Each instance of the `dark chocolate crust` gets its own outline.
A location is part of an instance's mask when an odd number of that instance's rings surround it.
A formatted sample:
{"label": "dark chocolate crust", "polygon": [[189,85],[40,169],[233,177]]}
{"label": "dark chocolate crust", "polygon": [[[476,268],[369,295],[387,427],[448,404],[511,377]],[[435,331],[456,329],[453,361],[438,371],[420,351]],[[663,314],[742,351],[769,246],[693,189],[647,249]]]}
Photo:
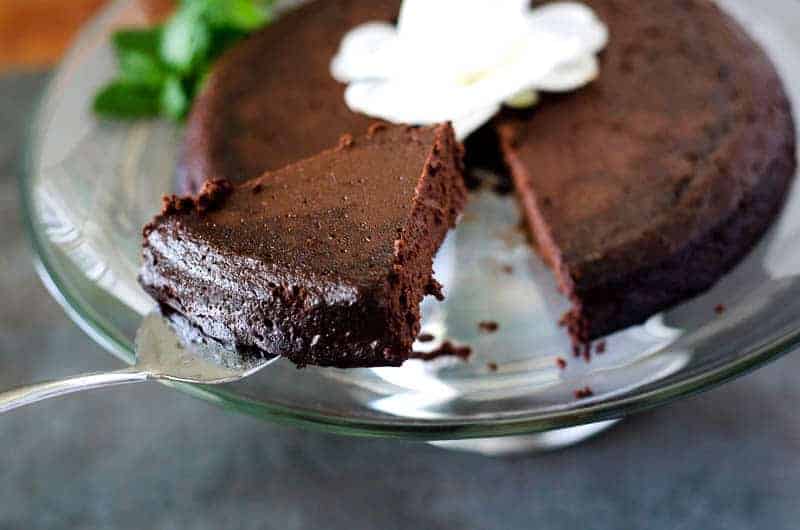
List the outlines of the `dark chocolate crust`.
{"label": "dark chocolate crust", "polygon": [[205,180],[225,178],[235,181],[247,179],[266,171],[280,168],[329,148],[342,134],[363,132],[375,119],[349,111],[344,100],[344,87],[330,75],[330,63],[347,31],[362,23],[379,20],[391,21],[399,12],[400,0],[316,0],[290,12],[232,49],[216,64],[204,90],[195,102],[187,125],[182,157],[178,167],[177,188],[181,193],[195,193]]}
{"label": "dark chocolate crust", "polygon": [[343,137],[338,147],[233,187],[227,180],[207,181],[197,198],[167,198],[162,213],[144,229],[144,263],[139,281],[187,339],[211,339],[250,355],[285,356],[300,366],[311,364],[344,368],[401,364],[411,353],[411,346],[419,330],[419,304],[425,294],[438,294],[438,285],[432,277],[433,257],[466,201],[462,172],[462,149],[449,125],[421,128],[377,124],[362,138]]}
{"label": "dark chocolate crust", "polygon": [[796,141],[790,106],[777,73],[768,58],[734,21],[707,0],[668,2],[617,0],[588,0],[589,4],[610,27],[611,41],[603,56],[599,80],[575,94],[551,98],[529,113],[507,112],[496,120],[501,146],[539,250],[555,271],[561,287],[575,305],[566,320],[575,339],[586,341],[642,321],[656,312],[707,289],[751,249],[777,215],[796,170]]}

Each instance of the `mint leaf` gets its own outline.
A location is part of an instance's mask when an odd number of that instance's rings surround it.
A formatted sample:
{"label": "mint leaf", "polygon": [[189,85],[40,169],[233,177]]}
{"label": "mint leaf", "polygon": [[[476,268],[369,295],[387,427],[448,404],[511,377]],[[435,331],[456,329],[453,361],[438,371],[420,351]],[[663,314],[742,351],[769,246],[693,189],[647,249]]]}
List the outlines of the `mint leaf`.
{"label": "mint leaf", "polygon": [[271,10],[267,7],[251,0],[206,0],[205,15],[210,25],[219,28],[226,28],[245,31],[252,31],[262,26],[270,20]]}
{"label": "mint leaf", "polygon": [[116,31],[113,35],[112,40],[114,48],[118,55],[127,52],[134,51],[142,53],[152,57],[158,57],[160,52],[160,46],[162,34],[162,28],[157,27],[146,29],[124,29]]}
{"label": "mint leaf", "polygon": [[132,83],[159,86],[163,83],[166,76],[165,68],[159,56],[162,32],[161,28],[152,28],[150,29],[126,29],[115,32],[112,38],[121,73],[123,79]]}
{"label": "mint leaf", "polygon": [[212,61],[233,45],[248,35],[248,32],[243,31],[230,28],[214,28],[212,31],[212,42],[208,56]]}
{"label": "mint leaf", "polygon": [[158,116],[160,109],[159,99],[161,90],[156,87],[123,81],[114,81],[101,89],[94,99],[93,110],[104,117],[119,119],[131,119]]}
{"label": "mint leaf", "polygon": [[119,52],[118,59],[121,77],[130,83],[154,86],[162,86],[167,75],[166,71],[159,58],[139,51],[131,50]]}
{"label": "mint leaf", "polygon": [[147,29],[124,29],[116,31],[112,38],[120,70],[119,78],[102,89],[96,96],[93,109],[104,117],[125,119],[161,115],[177,120],[184,118],[188,112],[193,98],[201,91],[216,58],[248,34],[271,20],[273,0],[181,0],[179,7],[164,26]]}
{"label": "mint leaf", "polygon": [[182,120],[187,114],[189,107],[189,98],[180,80],[175,77],[170,77],[163,86],[160,96],[160,109],[162,114],[176,121]]}
{"label": "mint leaf", "polygon": [[191,96],[193,98],[200,94],[205,87],[211,74],[212,69],[209,65],[201,71],[195,80],[194,84],[192,88]]}
{"label": "mint leaf", "polygon": [[165,25],[160,45],[160,55],[167,64],[184,74],[188,74],[197,66],[203,62],[211,46],[211,36],[210,29],[203,17],[202,10],[192,5],[187,7],[182,7]]}

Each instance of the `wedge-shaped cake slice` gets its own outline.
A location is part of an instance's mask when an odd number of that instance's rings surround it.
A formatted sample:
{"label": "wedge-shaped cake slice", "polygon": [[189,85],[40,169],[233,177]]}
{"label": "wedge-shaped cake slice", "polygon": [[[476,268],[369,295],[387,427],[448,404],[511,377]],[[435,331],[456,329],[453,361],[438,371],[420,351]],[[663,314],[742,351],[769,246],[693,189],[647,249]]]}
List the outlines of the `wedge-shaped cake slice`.
{"label": "wedge-shaped cake slice", "polygon": [[420,325],[419,303],[426,294],[440,294],[432,273],[432,259],[467,198],[462,177],[462,149],[449,125],[426,128],[375,125],[363,138],[343,137],[338,147],[236,186],[226,181],[209,181],[195,198],[166,197],[162,213],[144,229],[144,264],[139,281],[187,340],[213,340],[251,355],[283,355],[297,364],[348,367],[400,365],[409,355]]}

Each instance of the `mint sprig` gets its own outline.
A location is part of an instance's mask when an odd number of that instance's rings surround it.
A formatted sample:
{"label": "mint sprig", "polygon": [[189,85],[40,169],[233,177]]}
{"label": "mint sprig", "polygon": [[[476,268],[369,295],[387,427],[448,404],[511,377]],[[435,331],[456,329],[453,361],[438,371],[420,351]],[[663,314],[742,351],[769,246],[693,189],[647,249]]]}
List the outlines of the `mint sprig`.
{"label": "mint sprig", "polygon": [[177,77],[170,77],[163,86],[160,93],[160,103],[159,107],[161,115],[177,121],[183,118],[189,110],[189,96],[182,83]]}
{"label": "mint sprig", "polygon": [[165,25],[160,44],[160,56],[174,71],[183,74],[190,74],[206,59],[211,46],[211,29],[205,18],[205,11],[197,4],[191,4],[179,10]]}
{"label": "mint sprig", "polygon": [[201,89],[213,62],[227,49],[250,33],[271,21],[273,0],[182,0],[177,10],[163,25],[144,29],[124,29],[113,33],[112,42],[119,69],[119,76],[96,93],[93,109],[101,117],[113,119],[135,119],[161,116],[176,121],[184,120],[194,98]]}
{"label": "mint sprig", "polygon": [[115,119],[136,119],[150,117],[160,114],[160,106],[159,99],[161,92],[160,88],[142,84],[132,83],[122,80],[117,80],[107,85],[96,94],[93,105],[94,111],[105,117]]}

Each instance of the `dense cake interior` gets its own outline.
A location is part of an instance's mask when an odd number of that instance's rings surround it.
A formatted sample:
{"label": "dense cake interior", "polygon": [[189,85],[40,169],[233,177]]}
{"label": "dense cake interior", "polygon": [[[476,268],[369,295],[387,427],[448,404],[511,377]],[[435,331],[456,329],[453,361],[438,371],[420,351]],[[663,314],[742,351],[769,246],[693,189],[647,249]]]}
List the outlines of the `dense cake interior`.
{"label": "dense cake interior", "polygon": [[463,184],[463,149],[451,133],[436,138],[416,189],[411,214],[394,245],[395,261],[388,279],[388,314],[403,317],[389,319],[390,333],[400,339],[401,356],[405,357],[411,351],[412,345],[420,330],[420,303],[425,295],[433,295],[442,300],[443,296],[439,283],[431,275],[432,261],[443,239],[444,232],[455,225],[455,221],[466,200],[466,190]]}

